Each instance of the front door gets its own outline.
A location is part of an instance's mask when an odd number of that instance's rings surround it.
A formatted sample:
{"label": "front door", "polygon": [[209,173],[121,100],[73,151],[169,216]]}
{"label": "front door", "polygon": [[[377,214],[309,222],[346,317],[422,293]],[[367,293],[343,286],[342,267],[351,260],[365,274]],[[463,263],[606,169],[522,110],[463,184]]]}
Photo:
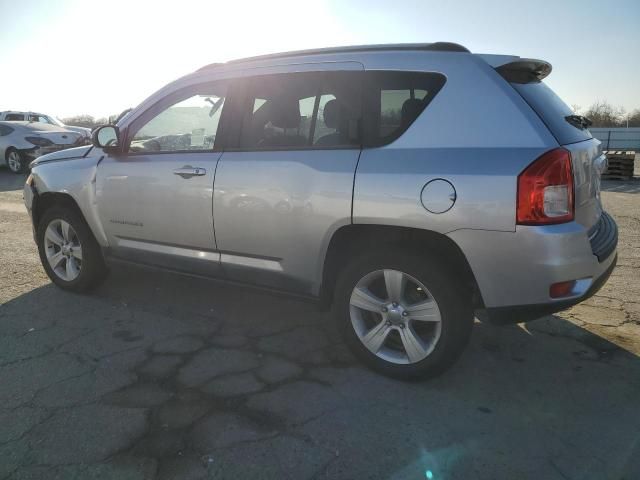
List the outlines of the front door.
{"label": "front door", "polygon": [[108,238],[112,255],[140,262],[207,275],[216,275],[220,267],[213,229],[212,204],[214,174],[221,152],[216,149],[216,136],[226,94],[226,85],[222,83],[200,85],[173,95],[132,121],[124,138],[126,152],[122,155],[106,155],[98,167],[96,187],[99,214]]}
{"label": "front door", "polygon": [[254,77],[245,81],[234,110],[232,124],[237,128],[219,162],[215,180],[214,197],[215,232],[222,265],[226,275],[233,279],[306,294],[316,294],[320,281],[324,252],[333,233],[340,227],[351,223],[351,212],[353,181],[360,150],[359,126],[361,111],[360,88],[358,84],[361,64],[353,64],[354,71],[284,73]]}

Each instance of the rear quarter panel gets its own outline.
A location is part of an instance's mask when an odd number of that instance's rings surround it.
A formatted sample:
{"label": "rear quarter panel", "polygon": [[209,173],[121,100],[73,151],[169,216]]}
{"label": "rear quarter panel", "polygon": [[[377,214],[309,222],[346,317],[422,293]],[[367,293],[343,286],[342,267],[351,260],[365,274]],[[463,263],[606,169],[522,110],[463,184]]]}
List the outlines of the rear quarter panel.
{"label": "rear quarter panel", "polygon": [[[515,91],[485,62],[471,55],[431,55],[415,56],[411,62],[383,62],[376,57],[365,63],[365,69],[406,69],[407,64],[414,66],[413,70],[441,72],[448,81],[422,114],[400,138],[387,146],[363,150],[357,170],[354,188],[353,223],[374,223],[426,229],[441,233],[448,233],[459,229],[515,231],[517,175],[541,154],[558,144],[537,116]],[[437,178],[447,179],[456,188],[457,200],[449,211],[439,214],[430,213],[421,204],[421,191],[426,183]]]}

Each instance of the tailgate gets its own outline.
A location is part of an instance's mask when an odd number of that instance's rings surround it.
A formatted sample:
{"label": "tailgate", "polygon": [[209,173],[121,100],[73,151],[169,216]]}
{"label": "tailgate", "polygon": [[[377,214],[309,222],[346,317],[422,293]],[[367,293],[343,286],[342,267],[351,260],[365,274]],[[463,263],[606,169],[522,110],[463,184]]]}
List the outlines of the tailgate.
{"label": "tailgate", "polygon": [[570,151],[572,159],[575,199],[575,220],[589,230],[599,221],[602,211],[600,196],[600,176],[606,166],[606,158],[603,154],[600,141],[593,138],[587,127],[590,122],[583,117],[575,115],[571,108],[542,81],[551,71],[551,66],[543,60],[519,59],[496,67],[496,71],[517,91],[548,128],[560,145]]}
{"label": "tailgate", "polygon": [[602,151],[601,142],[595,138],[585,141],[564,146],[571,154],[573,166],[575,201],[575,220],[589,229],[599,221],[602,210],[600,195],[600,177],[606,165],[606,158]]}

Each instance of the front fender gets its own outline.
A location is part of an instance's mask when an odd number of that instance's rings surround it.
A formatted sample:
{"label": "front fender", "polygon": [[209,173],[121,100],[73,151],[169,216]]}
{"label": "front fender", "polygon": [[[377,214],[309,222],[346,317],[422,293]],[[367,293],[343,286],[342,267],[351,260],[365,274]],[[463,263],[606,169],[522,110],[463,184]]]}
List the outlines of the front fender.
{"label": "front fender", "polygon": [[33,186],[37,197],[34,201],[34,206],[48,194],[59,194],[68,195],[75,203],[81,212],[99,244],[103,247],[108,247],[108,241],[102,224],[99,219],[96,198],[96,179],[98,166],[103,157],[102,152],[96,152],[100,155],[73,158],[68,160],[62,160],[37,164],[32,168]]}

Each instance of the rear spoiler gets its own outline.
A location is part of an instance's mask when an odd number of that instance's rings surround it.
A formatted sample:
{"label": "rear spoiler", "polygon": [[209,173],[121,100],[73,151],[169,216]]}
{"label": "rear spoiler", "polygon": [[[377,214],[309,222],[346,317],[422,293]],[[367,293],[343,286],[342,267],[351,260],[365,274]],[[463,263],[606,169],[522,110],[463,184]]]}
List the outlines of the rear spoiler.
{"label": "rear spoiler", "polygon": [[498,73],[510,83],[518,83],[522,84],[539,82],[549,75],[552,71],[552,67],[550,63],[541,60],[531,59],[520,59],[501,65],[495,68]]}

